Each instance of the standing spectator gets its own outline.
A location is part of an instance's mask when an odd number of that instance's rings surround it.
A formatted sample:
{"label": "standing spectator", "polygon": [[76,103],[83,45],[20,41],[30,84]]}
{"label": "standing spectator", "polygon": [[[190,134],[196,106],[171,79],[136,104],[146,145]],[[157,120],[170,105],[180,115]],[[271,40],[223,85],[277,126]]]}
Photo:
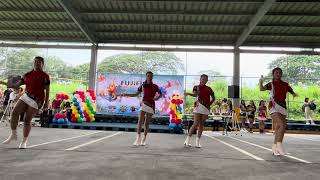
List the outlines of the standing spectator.
{"label": "standing spectator", "polygon": [[[316,111],[316,107],[318,106],[314,103],[314,100],[311,100],[310,104],[310,108],[313,116]],[[315,123],[314,122],[314,124],[315,124]]]}
{"label": "standing spectator", "polygon": [[259,121],[259,130],[260,134],[263,134],[264,132],[265,126],[265,122],[267,119],[267,109],[265,105],[265,103],[262,99],[259,103],[258,113],[258,117],[257,118]]}
{"label": "standing spectator", "polygon": [[240,119],[242,124],[241,127],[240,132],[246,132],[244,133],[248,132],[246,128],[246,125],[245,125],[247,118],[247,108],[244,100],[241,100],[240,107]]}
{"label": "standing spectator", "polygon": [[227,100],[228,108],[228,112],[231,117],[233,111],[233,107],[232,102],[229,98],[229,100]]}
{"label": "standing spectator", "polygon": [[253,125],[255,116],[256,108],[255,104],[253,100],[252,99],[247,107],[247,116],[250,124],[249,127],[249,132],[252,133],[253,133]]}
{"label": "standing spectator", "polygon": [[10,88],[6,89],[4,92],[4,98],[5,96],[3,104],[4,109],[3,107],[4,111],[5,110],[9,102],[10,96],[10,94],[14,91]]}
{"label": "standing spectator", "polygon": [[225,97],[222,101],[220,108],[221,115],[228,115],[229,111],[228,112],[229,106],[227,102],[227,100]]}
{"label": "standing spectator", "polygon": [[[2,117],[2,121],[5,122],[9,122],[4,118],[9,118],[10,116],[10,112],[7,108],[9,103],[10,95],[13,92],[11,88],[7,88],[4,92],[3,94],[4,98],[2,106],[3,112]],[[4,82],[0,82],[0,84],[7,84]]]}
{"label": "standing spectator", "polygon": [[311,124],[314,125],[315,125],[315,124],[312,118],[313,114],[313,110],[311,108],[311,102],[309,102],[309,98],[305,98],[303,106],[303,108],[305,115],[306,124],[309,125],[310,125],[310,122],[308,121],[311,121]]}

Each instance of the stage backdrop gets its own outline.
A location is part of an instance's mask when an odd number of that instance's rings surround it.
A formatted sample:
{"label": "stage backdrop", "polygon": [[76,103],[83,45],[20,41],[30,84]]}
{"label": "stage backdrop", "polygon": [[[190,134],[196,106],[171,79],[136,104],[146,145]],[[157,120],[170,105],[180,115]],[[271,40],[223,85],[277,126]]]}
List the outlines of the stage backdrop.
{"label": "stage backdrop", "polygon": [[[98,74],[97,83],[97,114],[111,114],[134,115],[138,115],[142,98],[142,96],[136,97],[118,97],[118,95],[124,93],[131,94],[136,93],[138,88],[142,83],[145,79],[145,75],[118,74]],[[156,115],[166,116],[167,114],[169,117],[169,110],[170,98],[173,93],[179,94],[184,97],[184,81],[183,76],[171,75],[160,75],[158,76],[154,76],[153,82],[158,85],[163,95],[163,97],[156,101]]]}

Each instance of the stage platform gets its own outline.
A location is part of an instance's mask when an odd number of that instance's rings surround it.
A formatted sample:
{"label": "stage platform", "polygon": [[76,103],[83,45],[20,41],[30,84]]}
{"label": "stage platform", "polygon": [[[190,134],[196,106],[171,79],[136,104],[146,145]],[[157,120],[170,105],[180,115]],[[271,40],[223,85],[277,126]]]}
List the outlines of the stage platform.
{"label": "stage platform", "polygon": [[[118,116],[114,115],[110,116],[102,115],[96,115],[96,122],[73,123],[65,124],[55,124],[51,122],[50,117],[45,118],[47,122],[42,123],[42,127],[58,128],[77,129],[104,130],[115,131],[123,131],[132,132],[136,131],[136,125],[138,120],[136,116]],[[175,130],[169,128],[169,118],[162,116],[160,117],[155,117],[151,120],[150,125],[150,131],[157,133],[183,133],[183,131]],[[288,132],[292,131],[294,133],[320,133],[320,124],[312,125],[307,125],[302,121],[290,121],[289,119],[287,128]],[[231,127],[230,118],[224,118],[220,116],[215,117],[210,117],[210,119],[205,122],[205,130],[218,130],[222,131],[225,127],[227,121]],[[184,116],[183,123],[186,129],[192,122],[191,116]],[[271,120],[267,120],[265,123],[266,131],[271,130],[272,127]],[[258,120],[254,125],[254,131],[258,131],[259,125]]]}
{"label": "stage platform", "polygon": [[[113,123],[93,122],[86,122],[84,123],[79,123],[59,124],[49,124],[50,129],[51,128],[60,128],[79,129],[99,130],[119,131],[135,132],[137,127],[137,125],[132,123]],[[150,132],[159,133],[174,133],[178,134],[183,133],[183,131],[179,131],[171,129],[170,129],[168,125],[162,125],[150,124],[149,126],[149,130]]]}

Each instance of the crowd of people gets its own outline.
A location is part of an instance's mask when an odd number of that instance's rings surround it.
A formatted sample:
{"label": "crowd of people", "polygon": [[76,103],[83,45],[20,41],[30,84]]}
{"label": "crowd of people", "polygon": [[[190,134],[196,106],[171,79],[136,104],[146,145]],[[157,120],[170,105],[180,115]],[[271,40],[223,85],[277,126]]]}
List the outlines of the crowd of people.
{"label": "crowd of people", "polygon": [[[267,108],[264,100],[261,100],[258,105],[258,107],[256,106],[254,100],[250,100],[247,106],[245,100],[241,100],[240,107],[240,117],[241,127],[240,132],[248,132],[253,133],[253,125],[256,119],[257,120],[259,121],[259,131],[260,133],[264,133],[265,126],[265,122],[268,118],[267,113]],[[218,100],[214,103],[211,109],[212,115],[214,115],[231,116],[233,111],[232,104],[231,100],[227,100],[226,98],[222,100],[223,101]],[[248,129],[246,128],[246,124],[249,124]]]}

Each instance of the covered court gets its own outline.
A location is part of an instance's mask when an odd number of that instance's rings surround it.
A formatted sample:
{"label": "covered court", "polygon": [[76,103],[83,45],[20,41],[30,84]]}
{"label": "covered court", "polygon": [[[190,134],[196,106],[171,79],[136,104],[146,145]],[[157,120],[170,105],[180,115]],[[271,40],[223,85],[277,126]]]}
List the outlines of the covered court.
{"label": "covered court", "polygon": [[[1,170],[0,175],[1,179],[29,180],[78,179],[203,179],[253,179],[257,180],[278,179],[319,179],[320,157],[319,158],[320,139],[319,135],[302,135],[286,134],[286,146],[290,154],[283,157],[276,157],[271,154],[271,150],[269,146],[272,142],[272,134],[261,135],[257,134],[245,134],[241,137],[232,133],[227,136],[222,136],[221,133],[206,132],[202,140],[203,148],[187,148],[182,145],[186,135],[165,134],[151,133],[148,146],[132,147],[135,136],[133,132],[96,131],[88,130],[58,129],[33,128],[28,149],[21,150],[16,148],[17,144],[0,147],[0,166]],[[0,138],[4,140],[9,132],[7,128],[1,127]]]}
{"label": "covered court", "polygon": [[[97,55],[98,50],[182,51],[199,52],[228,52],[234,54],[233,73],[233,106],[239,108],[240,60],[240,53],[267,53],[319,55],[320,33],[320,2],[316,0],[312,1],[282,0],[198,0],[190,1],[174,0],[19,0],[0,0],[0,47],[35,48],[91,49],[91,59],[89,77],[89,89],[96,89]],[[135,136],[133,132],[37,128],[32,129],[28,149],[17,149],[17,144],[0,145],[0,179],[28,180],[78,179],[199,179],[241,179],[250,180],[289,179],[320,179],[320,136],[287,134],[285,138],[285,144],[290,154],[282,157],[276,157],[271,154],[272,134],[259,135],[254,133],[241,136],[231,133],[227,136],[222,136],[220,132],[205,132],[202,141],[203,148],[187,148],[182,145],[186,135],[151,133],[148,146],[132,147]],[[9,133],[9,128],[0,125],[0,140],[4,140]],[[18,136],[21,140],[21,129],[18,129]],[[119,47],[121,43],[129,45]]]}

